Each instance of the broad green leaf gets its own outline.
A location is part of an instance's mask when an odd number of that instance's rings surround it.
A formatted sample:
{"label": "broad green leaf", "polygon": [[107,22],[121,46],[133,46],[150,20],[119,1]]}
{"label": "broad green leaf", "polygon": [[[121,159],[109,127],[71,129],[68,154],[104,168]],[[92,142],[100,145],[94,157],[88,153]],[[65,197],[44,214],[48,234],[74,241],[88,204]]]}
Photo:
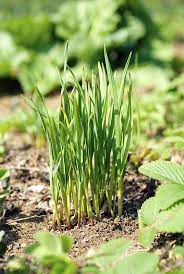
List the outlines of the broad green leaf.
{"label": "broad green leaf", "polygon": [[168,161],[159,160],[146,164],[142,165],[139,169],[139,172],[143,173],[143,174],[148,176],[154,179],[165,181],[173,183],[184,184],[184,168],[182,165]]}
{"label": "broad green leaf", "polygon": [[143,204],[140,210],[139,211],[139,217],[141,224],[141,226],[148,225],[152,224],[155,220],[159,211],[158,205],[156,197],[152,197],[148,199],[143,203]]}
{"label": "broad green leaf", "polygon": [[54,235],[48,232],[42,232],[44,231],[35,233],[35,239],[39,242],[39,246],[42,246],[44,251],[45,255],[54,255],[58,256],[62,255],[70,250],[72,246],[72,240],[68,236],[64,236]]}
{"label": "broad green leaf", "polygon": [[158,187],[156,191],[156,196],[155,196],[158,208],[164,210],[170,207],[175,203],[180,202],[178,201],[184,200],[184,185],[177,184],[172,183],[170,184],[165,184]]}
{"label": "broad green leaf", "polygon": [[80,274],[90,274],[88,273],[93,274],[101,274],[102,273],[98,267],[99,266],[91,265],[85,265],[81,270]]}
{"label": "broad green leaf", "polygon": [[76,265],[70,258],[68,254],[67,253],[70,249],[72,245],[72,240],[67,236],[58,236],[52,234],[48,232],[38,232],[35,234],[35,238],[38,242],[39,243],[33,245],[26,250],[28,253],[35,257],[35,259],[39,262],[44,266],[49,268],[50,269],[49,273],[54,274],[62,273],[67,274],[75,274],[77,270]]}
{"label": "broad green leaf", "polygon": [[69,264],[64,264],[60,261],[56,261],[58,262],[55,262],[53,266],[51,272],[50,270],[50,274],[61,274],[59,273],[66,274],[75,274],[79,273],[77,271],[76,265],[72,262],[68,263]]}
{"label": "broad green leaf", "polygon": [[[176,233],[183,233],[184,231],[184,204],[180,204],[175,206],[167,210],[159,212],[153,222],[144,227],[140,228],[139,235],[139,240],[142,245],[148,248],[156,235],[157,232]],[[151,210],[150,213],[151,215]]]}
{"label": "broad green leaf", "polygon": [[174,204],[184,199],[184,186],[179,184],[166,184],[158,187],[155,197],[150,198],[145,201],[139,211],[139,220],[140,228],[145,225],[149,225],[155,222],[155,221],[160,210],[164,210],[170,207]]}
{"label": "broad green leaf", "polygon": [[182,203],[172,208],[162,212],[157,215],[156,221],[153,225],[157,230],[158,231],[170,233],[183,233],[184,231],[184,203]]}
{"label": "broad green leaf", "polygon": [[118,238],[120,239],[114,239],[102,245],[99,249],[94,251],[92,249],[87,255],[87,260],[88,264],[93,265],[97,265],[101,267],[107,265],[105,264],[109,264],[125,253],[131,245],[131,244],[130,240]]}
{"label": "broad green leaf", "polygon": [[149,226],[145,227],[139,230],[138,237],[138,239],[142,246],[146,247],[146,248],[150,247],[150,246],[154,239],[157,233],[156,229],[153,227],[152,227]]}
{"label": "broad green leaf", "polygon": [[157,255],[152,253],[139,252],[131,255],[121,260],[123,261],[111,268],[113,269],[105,271],[102,273],[113,274],[111,273],[116,274],[147,274],[156,271],[159,259]]}

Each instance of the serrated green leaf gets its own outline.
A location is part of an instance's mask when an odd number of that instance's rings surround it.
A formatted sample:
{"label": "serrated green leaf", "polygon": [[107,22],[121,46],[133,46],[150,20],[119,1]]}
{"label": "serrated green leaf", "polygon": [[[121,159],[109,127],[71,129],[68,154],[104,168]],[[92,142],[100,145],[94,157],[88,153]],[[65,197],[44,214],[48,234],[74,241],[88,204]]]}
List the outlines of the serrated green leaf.
{"label": "serrated green leaf", "polygon": [[142,246],[144,246],[146,248],[150,247],[150,246],[154,239],[157,233],[156,229],[152,227],[148,226],[147,227],[140,229],[138,235],[138,239]]}
{"label": "serrated green leaf", "polygon": [[49,268],[51,274],[61,273],[70,274],[75,274],[77,270],[76,264],[72,261],[68,254],[67,254],[70,249],[72,245],[72,241],[70,237],[63,235],[64,236],[56,235],[52,234],[48,232],[37,232],[35,235],[35,239],[39,242],[26,249],[27,252],[33,256],[40,263],[44,266]]}
{"label": "serrated green leaf", "polygon": [[184,232],[184,204],[180,204],[166,211],[164,211],[158,214],[156,221],[154,224],[154,226],[157,230],[158,231],[170,233],[180,233]]}
{"label": "serrated green leaf", "polygon": [[94,251],[92,249],[87,255],[87,260],[88,264],[93,265],[97,265],[101,267],[106,266],[104,265],[109,264],[125,253],[131,245],[131,243],[129,240],[119,238],[121,239],[114,239],[102,245],[99,249]]}
{"label": "serrated green leaf", "polygon": [[156,232],[176,233],[180,233],[184,232],[184,204],[180,204],[165,211],[158,213],[156,217],[152,223],[147,226],[140,229],[139,234],[139,240],[142,245],[148,248],[156,235]]}
{"label": "serrated green leaf", "polygon": [[148,199],[143,203],[143,204],[140,210],[139,211],[139,216],[142,225],[148,225],[152,224],[155,220],[159,211],[158,205],[156,197],[152,197]]}
{"label": "serrated green leaf", "polygon": [[157,207],[160,209],[164,210],[170,207],[175,203],[180,202],[178,201],[184,200],[184,185],[176,184],[172,183],[170,184],[166,184],[159,186],[156,192],[156,196],[155,196],[157,203]]}
{"label": "serrated green leaf", "polygon": [[[72,241],[70,237],[63,235],[65,236],[54,235],[48,232],[41,231],[36,233],[35,234],[35,238],[39,243],[39,247],[42,247],[44,252],[43,256],[44,255],[54,255],[58,256],[62,255],[70,250],[72,246]],[[37,252],[36,250],[33,252]]]}
{"label": "serrated green leaf", "polygon": [[135,274],[148,274],[148,273],[156,271],[157,266],[159,259],[157,255],[152,253],[138,252],[140,253],[136,253],[127,257],[118,264],[111,269],[104,272],[102,273],[111,274]]}
{"label": "serrated green leaf", "polygon": [[160,210],[164,210],[172,206],[173,204],[178,202],[184,199],[184,187],[183,185],[175,184],[165,184],[167,185],[162,185],[158,187],[155,197],[150,198],[145,201],[142,206],[139,212],[140,224],[142,224],[142,226],[146,225],[150,225],[155,222],[155,221]]}
{"label": "serrated green leaf", "polygon": [[[183,167],[177,164],[171,165],[169,164],[169,168],[168,177],[171,182],[175,176],[177,183],[166,184],[159,186],[156,192],[155,196],[145,201],[141,208],[139,212],[139,225],[140,229],[139,234],[139,240],[144,247],[149,247],[151,243],[154,239],[156,232],[180,233],[184,232],[184,206],[182,202],[184,199],[184,185],[179,183],[183,182],[182,181],[182,177],[181,172],[183,169]],[[163,172],[166,179],[166,176],[164,172],[160,170],[161,164],[159,168],[157,163],[162,163],[162,169],[165,162],[167,167],[169,162],[161,161],[157,161],[149,164],[143,165],[141,171],[147,175],[151,172],[153,178],[158,178]],[[179,166],[179,173],[177,169],[174,168]],[[172,165],[172,173],[171,171],[171,167]],[[180,202],[180,204],[176,204]],[[159,174],[158,169],[160,172]]]}
{"label": "serrated green leaf", "polygon": [[182,165],[168,161],[159,160],[146,164],[142,165],[139,169],[139,172],[143,173],[143,174],[148,176],[154,179],[165,181],[173,183],[184,184],[184,168]]}

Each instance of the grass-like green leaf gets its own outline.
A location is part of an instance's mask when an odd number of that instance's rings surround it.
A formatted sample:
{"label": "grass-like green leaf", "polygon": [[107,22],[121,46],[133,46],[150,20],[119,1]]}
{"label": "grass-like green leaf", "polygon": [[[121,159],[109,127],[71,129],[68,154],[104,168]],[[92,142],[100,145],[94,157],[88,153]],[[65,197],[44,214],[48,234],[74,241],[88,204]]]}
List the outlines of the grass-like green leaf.
{"label": "grass-like green leaf", "polygon": [[7,190],[3,190],[5,191],[0,192],[0,205],[3,203],[6,197],[9,193],[9,191]]}
{"label": "grass-like green leaf", "polygon": [[[115,79],[105,50],[105,65],[99,63],[97,75],[92,72],[90,83],[84,71],[81,84],[78,80],[76,76],[66,64],[67,57],[65,56],[65,67],[64,72],[68,69],[73,79],[74,86],[72,92],[67,92],[67,82],[65,76],[61,80],[62,85],[60,103],[58,112],[53,115],[50,114],[45,105],[43,95],[37,89],[37,96],[39,99],[39,104],[33,100],[27,100],[29,105],[36,111],[41,120],[48,144],[49,148],[50,164],[50,181],[51,191],[54,203],[53,221],[59,226],[64,221],[70,229],[70,217],[72,208],[79,227],[83,218],[99,218],[104,203],[108,204],[108,211],[113,217],[118,209],[118,215],[122,215],[123,187],[123,180],[133,129],[132,100],[132,93],[131,78],[127,76],[128,65],[131,58],[129,58],[123,74],[120,87],[116,86]],[[118,205],[116,209],[116,200],[118,200]],[[65,55],[68,51],[66,45]]]}
{"label": "grass-like green leaf", "polygon": [[6,179],[6,178],[10,176],[8,175],[10,175],[8,170],[4,168],[0,168],[0,180]]}

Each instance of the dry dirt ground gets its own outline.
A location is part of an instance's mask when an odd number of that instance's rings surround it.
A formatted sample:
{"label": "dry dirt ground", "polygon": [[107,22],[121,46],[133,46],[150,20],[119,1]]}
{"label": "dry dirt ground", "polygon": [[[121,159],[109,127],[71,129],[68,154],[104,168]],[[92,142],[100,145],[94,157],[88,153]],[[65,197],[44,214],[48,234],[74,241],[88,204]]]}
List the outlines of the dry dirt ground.
{"label": "dry dirt ground", "polygon": [[[1,165],[11,169],[11,175],[9,183],[10,193],[6,201],[6,212],[0,227],[6,231],[5,242],[8,244],[7,255],[11,255],[19,253],[28,245],[33,242],[33,235],[36,230],[53,230],[51,219],[51,214],[52,204],[49,189],[49,179],[47,163],[47,152],[45,148],[38,149],[25,142],[17,133],[10,137],[13,142],[8,142],[6,149],[6,155]],[[126,175],[124,185],[125,189],[124,208],[124,216],[120,219],[113,220],[104,216],[101,221],[96,221],[94,226],[89,224],[83,225],[80,230],[75,227],[70,231],[67,231],[63,225],[62,232],[57,231],[57,233],[66,233],[72,236],[74,240],[74,247],[72,251],[72,256],[79,256],[92,246],[96,246],[103,242],[112,238],[127,236],[135,241],[138,226],[137,219],[137,210],[145,199],[154,193],[153,187],[154,183],[150,183],[148,179],[129,170]]]}
{"label": "dry dirt ground", "polygon": [[[5,256],[1,259],[0,263],[2,267],[6,264],[6,260],[11,256],[23,253],[23,250],[34,242],[33,234],[37,231],[44,230],[60,234],[65,234],[70,235],[73,239],[74,244],[71,253],[71,257],[78,258],[91,248],[99,246],[102,243],[113,238],[126,237],[133,240],[133,250],[143,250],[137,241],[138,223],[137,212],[146,198],[154,195],[155,190],[158,183],[143,176],[138,173],[136,168],[129,165],[126,174],[124,182],[124,198],[123,202],[124,212],[122,218],[112,219],[104,215],[100,221],[95,221],[94,226],[89,223],[85,224],[79,229],[75,226],[68,232],[63,225],[62,231],[54,230],[51,222],[52,210],[52,203],[49,188],[49,178],[47,161],[48,156],[46,147],[37,148],[33,145],[31,140],[28,135],[19,134],[15,131],[9,135],[5,145],[5,156],[1,162],[0,167],[5,167],[9,168],[11,173],[10,180],[6,183],[10,191],[5,203],[5,213],[4,218],[0,220],[0,230],[5,230],[5,236],[4,241],[7,245],[7,250]],[[160,235],[156,240],[153,248],[160,256],[165,269],[169,268],[169,249],[177,243],[184,243],[184,236],[179,235]],[[16,99],[8,102],[8,105],[4,104],[4,114],[10,105],[16,103]],[[53,104],[54,100],[52,99],[50,104]],[[20,103],[18,98],[17,104]]]}

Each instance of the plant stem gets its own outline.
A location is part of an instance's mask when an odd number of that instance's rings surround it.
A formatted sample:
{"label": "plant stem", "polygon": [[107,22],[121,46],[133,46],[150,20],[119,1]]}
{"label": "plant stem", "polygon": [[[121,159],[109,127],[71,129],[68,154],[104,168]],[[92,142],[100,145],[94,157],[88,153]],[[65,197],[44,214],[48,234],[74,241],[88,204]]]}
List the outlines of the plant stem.
{"label": "plant stem", "polygon": [[117,195],[118,199],[118,216],[122,216],[123,210],[123,186],[121,177],[118,181],[118,191]]}

